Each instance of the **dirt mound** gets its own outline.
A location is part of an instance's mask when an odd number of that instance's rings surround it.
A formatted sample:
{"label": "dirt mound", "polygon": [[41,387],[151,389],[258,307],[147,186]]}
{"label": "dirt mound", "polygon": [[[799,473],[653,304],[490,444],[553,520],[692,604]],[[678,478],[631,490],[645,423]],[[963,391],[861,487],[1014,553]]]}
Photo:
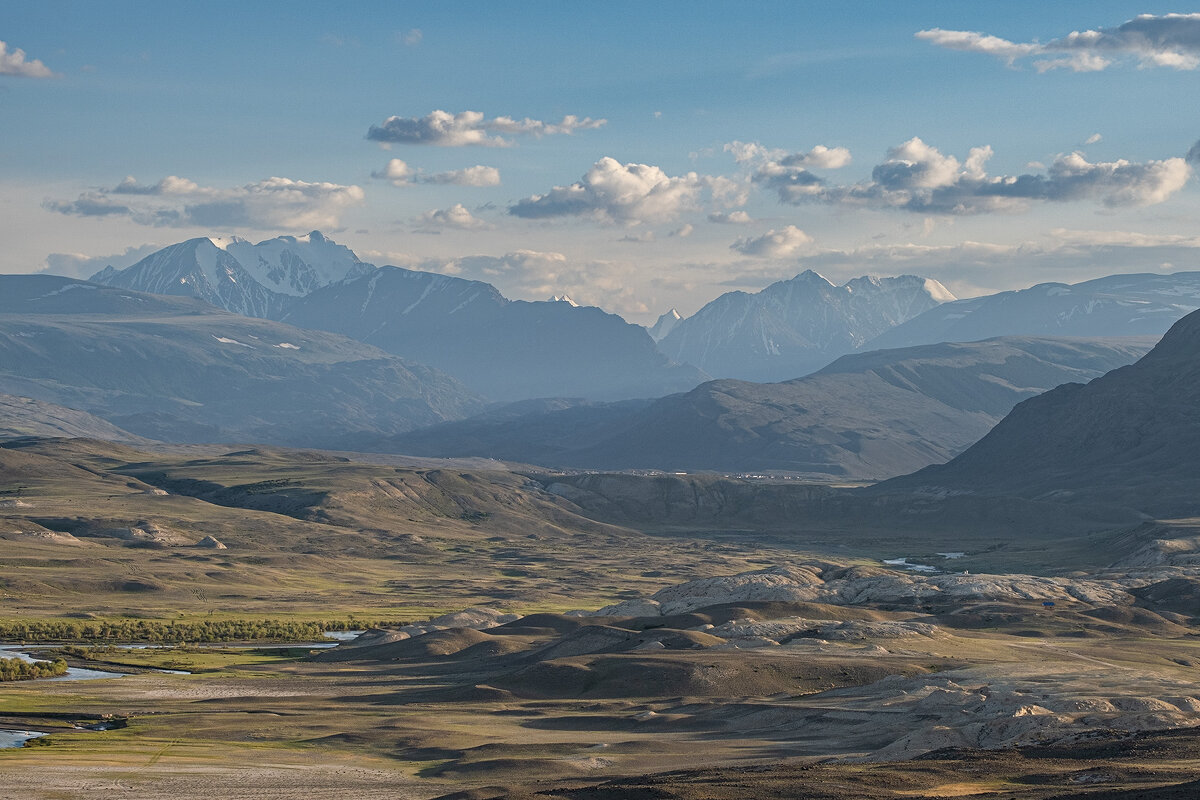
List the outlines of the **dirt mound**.
{"label": "dirt mound", "polygon": [[1188,577],[1177,577],[1158,582],[1131,591],[1137,598],[1158,608],[1193,616],[1200,613],[1200,578]]}
{"label": "dirt mound", "polygon": [[815,689],[866,684],[892,674],[894,669],[869,665],[849,665],[833,660],[798,660],[789,658],[749,657],[744,653],[704,651],[700,653],[688,652],[647,656],[628,654],[573,658],[541,662],[491,681],[493,685],[508,689],[519,697],[545,699],[671,697],[736,697],[808,692]]}
{"label": "dirt mound", "polygon": [[388,641],[388,637],[383,635],[381,644],[355,646],[351,648],[335,648],[314,656],[312,660],[324,662],[357,661],[388,661],[439,658],[453,655],[477,645],[497,642],[497,638],[473,629],[452,628],[419,636]]}

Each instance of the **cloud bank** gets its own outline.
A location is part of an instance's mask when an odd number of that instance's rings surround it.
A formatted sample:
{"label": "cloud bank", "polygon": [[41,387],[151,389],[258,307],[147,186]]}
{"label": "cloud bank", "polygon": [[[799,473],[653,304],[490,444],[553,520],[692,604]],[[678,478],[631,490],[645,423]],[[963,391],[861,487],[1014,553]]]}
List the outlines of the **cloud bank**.
{"label": "cloud bank", "polygon": [[[793,204],[813,202],[855,207],[900,209],[919,213],[960,215],[1023,210],[1033,202],[1097,201],[1108,207],[1154,205],[1165,201],[1184,186],[1192,172],[1187,160],[1179,157],[1141,163],[1120,160],[1109,162],[1090,162],[1079,152],[1057,157],[1044,173],[990,176],[984,167],[994,151],[988,146],[972,148],[962,162],[915,137],[888,151],[887,159],[873,168],[870,180],[850,185],[833,185],[808,172],[791,176],[780,196],[782,202]],[[767,179],[767,186],[780,188]]]}
{"label": "cloud bank", "polygon": [[936,28],[917,32],[915,36],[947,49],[988,54],[999,58],[1012,67],[1020,59],[1033,58],[1033,65],[1040,73],[1055,69],[1067,69],[1077,72],[1100,71],[1117,64],[1135,62],[1139,68],[1168,67],[1180,70],[1193,70],[1200,66],[1200,13],[1178,14],[1159,15],[1143,14],[1116,27],[1072,32],[1066,36],[1043,43],[1019,43],[980,33]]}
{"label": "cloud bank", "polygon": [[48,210],[69,215],[89,217],[126,217],[138,224],[165,227],[198,227],[221,229],[251,228],[264,230],[338,228],[341,213],[347,208],[362,205],[365,196],[361,187],[323,182],[309,182],[276,177],[238,187],[227,188],[205,187],[185,178],[169,176],[154,184],[139,184],[133,177],[127,177],[116,186],[85,192],[73,201],[46,201],[42,206]]}
{"label": "cloud bank", "polygon": [[480,111],[466,111],[454,114],[441,110],[436,110],[421,118],[391,116],[380,125],[372,125],[367,134],[367,139],[385,144],[421,144],[451,147],[466,146],[483,146],[504,147],[514,144],[509,137],[524,135],[538,137],[563,134],[569,135],[579,130],[595,129],[606,125],[606,119],[579,118],[573,115],[565,116],[560,123],[550,123],[528,118],[517,120],[505,116],[488,118]]}

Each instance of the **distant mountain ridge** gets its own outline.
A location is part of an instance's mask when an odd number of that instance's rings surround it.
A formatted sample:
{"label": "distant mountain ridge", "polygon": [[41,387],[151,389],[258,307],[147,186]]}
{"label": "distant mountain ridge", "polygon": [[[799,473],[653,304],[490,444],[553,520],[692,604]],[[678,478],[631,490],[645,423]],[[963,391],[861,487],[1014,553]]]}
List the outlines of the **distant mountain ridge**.
{"label": "distant mountain ridge", "polygon": [[778,381],[799,377],[820,368],[840,356],[860,349],[862,345],[885,331],[955,297],[940,282],[911,275],[886,278],[863,276],[838,286],[809,269],[791,279],[774,283],[754,295],[741,291],[725,293],[675,325],[659,343],[660,349],[675,361],[694,364],[714,376],[759,381]]}
{"label": "distant mountain ridge", "polygon": [[1112,275],[1075,284],[1047,283],[1025,289],[944,303],[878,335],[865,345],[865,349],[903,347],[947,341],[975,341],[998,336],[1070,336],[1097,337],[1161,335],[1181,317],[1200,307],[1200,272],[1181,272],[1167,275],[1149,273]]}
{"label": "distant mountain ridge", "polygon": [[385,266],[359,277],[328,286],[298,300],[280,319],[296,326],[341,333],[406,358],[438,367],[493,400],[515,400],[540,397],[584,397],[601,400],[659,396],[690,389],[709,377],[690,365],[673,363],[658,351],[645,329],[594,307],[581,307],[565,301],[533,302],[509,300],[490,284],[438,274]]}
{"label": "distant mountain ridge", "polygon": [[92,277],[100,284],[156,294],[192,297],[244,316],[285,321],[303,327],[340,333],[377,346],[393,354],[443,370],[492,400],[513,400],[547,396],[577,396],[600,400],[658,396],[689,389],[711,377],[692,366],[673,363],[659,352],[646,330],[594,307],[581,307],[564,294],[545,302],[511,301],[490,284],[434,273],[373,265],[359,260],[353,252],[314,231],[303,237],[281,236],[254,244],[238,238],[197,238],[161,249],[122,271],[109,267]]}
{"label": "distant mountain ridge", "polygon": [[1200,515],[1200,349],[1200,314],[1197,310],[1177,321],[1150,352],[1133,364],[1112,371],[1084,385],[1070,383],[1019,404],[988,435],[953,460],[880,485],[879,492],[914,489],[939,494],[968,492],[989,495],[1012,495],[1096,504],[1124,504],[1158,517]]}
{"label": "distant mountain ridge", "polygon": [[870,480],[898,475],[947,459],[979,439],[1019,401],[1068,381],[1088,380],[1137,359],[1151,347],[1153,339],[1113,340],[1034,339],[1013,337],[966,344],[944,344],[849,355],[815,374],[783,383],[759,384],[726,379],[706,383],[688,392],[649,401],[501,409],[479,417],[426,428],[376,443],[382,449],[428,456],[477,455],[554,467],[579,468],[796,472],[827,479]]}
{"label": "distant mountain ridge", "polygon": [[305,295],[318,288],[371,270],[374,266],[360,261],[352,251],[327,239],[318,230],[301,237],[281,236],[254,244],[238,237],[220,238],[200,237],[170,246],[149,255],[128,268],[116,270],[110,266],[92,276],[91,280],[96,283],[157,294],[195,297],[234,313],[263,318],[276,318],[285,311],[291,299]]}
{"label": "distant mountain ridge", "polygon": [[410,362],[343,336],[228,313],[193,298],[153,295],[54,276],[0,276],[0,391],[88,412],[137,435],[172,442],[252,442],[310,447],[342,448],[352,437],[390,435],[426,425],[481,412],[484,400],[439,370]]}

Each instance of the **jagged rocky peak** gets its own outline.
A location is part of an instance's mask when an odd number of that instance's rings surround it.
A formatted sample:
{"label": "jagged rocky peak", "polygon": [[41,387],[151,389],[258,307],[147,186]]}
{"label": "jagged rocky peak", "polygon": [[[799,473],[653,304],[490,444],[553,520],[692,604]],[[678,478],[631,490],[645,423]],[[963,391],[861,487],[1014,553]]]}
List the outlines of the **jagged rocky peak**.
{"label": "jagged rocky peak", "polygon": [[549,302],[560,302],[565,303],[573,307],[577,307],[579,306],[568,294],[564,294],[560,295],[554,295],[550,298]]}
{"label": "jagged rocky peak", "polygon": [[361,261],[350,249],[327,238],[317,230],[303,236],[280,236],[254,244],[237,236],[197,237],[159,250],[126,269],[116,270],[110,266],[92,276],[91,281],[117,287],[161,294],[193,296],[235,313],[261,317],[278,317],[293,298],[304,296],[322,287],[371,272],[375,266]]}
{"label": "jagged rocky peak", "polygon": [[675,308],[671,308],[668,312],[662,314],[654,324],[654,325],[648,328],[648,332],[656,342],[660,341],[670,333],[683,318]]}
{"label": "jagged rocky peak", "polygon": [[695,364],[714,376],[763,381],[787,380],[812,372],[893,327],[955,297],[936,280],[910,275],[882,278],[864,275],[839,286],[813,270],[805,270],[792,278],[774,283],[756,293],[737,291],[721,295],[692,316],[678,322],[660,341],[661,350],[676,361]]}

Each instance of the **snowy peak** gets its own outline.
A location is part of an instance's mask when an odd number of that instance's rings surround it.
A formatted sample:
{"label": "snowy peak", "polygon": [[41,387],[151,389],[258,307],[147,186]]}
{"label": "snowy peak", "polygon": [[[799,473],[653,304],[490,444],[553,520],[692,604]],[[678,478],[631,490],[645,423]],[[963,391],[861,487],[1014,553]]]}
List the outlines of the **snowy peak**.
{"label": "snowy peak", "polygon": [[675,308],[671,308],[669,311],[661,315],[653,326],[648,329],[648,333],[656,342],[660,341],[664,338],[678,325],[682,318]]}
{"label": "snowy peak", "polygon": [[318,230],[301,237],[281,236],[255,244],[233,237],[225,247],[258,281],[270,290],[293,297],[304,296],[316,289],[371,270],[350,249],[326,238]]}
{"label": "snowy peak", "polygon": [[314,231],[304,236],[280,236],[254,244],[237,236],[195,238],[159,250],[124,270],[104,269],[91,278],[98,283],[153,293],[192,296],[236,313],[260,317],[277,317],[293,298],[301,297],[330,284],[371,272],[374,267],[359,260],[352,251]]}
{"label": "snowy peak", "polygon": [[573,307],[579,307],[579,304],[574,301],[569,295],[564,294],[562,295],[555,295],[550,298],[549,302],[560,302],[565,303]]}
{"label": "snowy peak", "polygon": [[678,322],[659,342],[661,351],[676,361],[695,364],[715,376],[761,381],[787,380],[805,375],[862,346],[866,341],[954,297],[939,282],[912,275],[883,278],[864,276],[838,286],[810,269],[788,280],[776,282],[757,293],[731,292],[716,298],[691,317]]}

